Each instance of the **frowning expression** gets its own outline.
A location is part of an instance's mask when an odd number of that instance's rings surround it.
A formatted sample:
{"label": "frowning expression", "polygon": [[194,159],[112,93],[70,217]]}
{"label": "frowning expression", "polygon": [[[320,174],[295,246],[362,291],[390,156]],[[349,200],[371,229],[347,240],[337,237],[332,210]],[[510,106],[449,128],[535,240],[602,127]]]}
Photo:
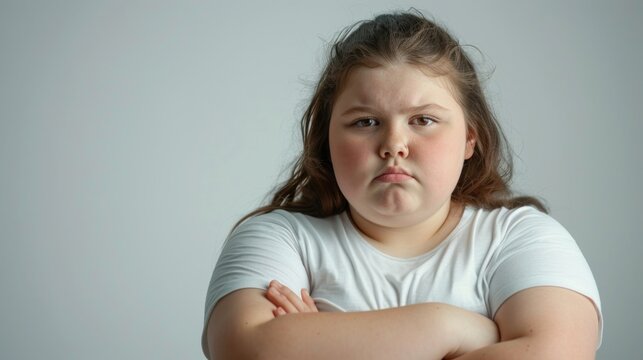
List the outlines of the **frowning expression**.
{"label": "frowning expression", "polygon": [[351,71],[333,107],[329,130],[329,146],[335,176],[340,189],[354,211],[369,221],[386,226],[406,226],[418,223],[432,216],[448,203],[459,178],[464,161],[473,155],[475,139],[468,134],[463,111],[453,95],[446,78],[433,76],[424,68],[404,63],[394,63],[373,68],[357,67]]}

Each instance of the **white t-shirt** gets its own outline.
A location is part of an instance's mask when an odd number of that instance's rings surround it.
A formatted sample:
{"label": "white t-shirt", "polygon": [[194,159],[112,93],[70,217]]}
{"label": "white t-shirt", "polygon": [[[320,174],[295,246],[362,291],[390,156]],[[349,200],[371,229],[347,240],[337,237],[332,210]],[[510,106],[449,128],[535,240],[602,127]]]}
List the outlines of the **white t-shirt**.
{"label": "white t-shirt", "polygon": [[217,302],[228,293],[243,288],[266,289],[271,280],[276,279],[297,293],[303,288],[307,288],[320,311],[366,311],[429,302],[448,303],[492,318],[503,302],[518,291],[537,286],[556,286],[570,289],[589,297],[597,308],[602,334],[602,320],[599,294],[589,266],[571,235],[553,218],[531,207],[487,210],[467,206],[458,224],[448,237],[430,252],[411,258],[399,258],[385,254],[367,242],[354,226],[346,213],[320,218],[279,210],[251,218],[237,227],[226,240],[209,285],[205,307],[205,322],[202,340],[203,351],[208,354],[205,332],[210,313]]}

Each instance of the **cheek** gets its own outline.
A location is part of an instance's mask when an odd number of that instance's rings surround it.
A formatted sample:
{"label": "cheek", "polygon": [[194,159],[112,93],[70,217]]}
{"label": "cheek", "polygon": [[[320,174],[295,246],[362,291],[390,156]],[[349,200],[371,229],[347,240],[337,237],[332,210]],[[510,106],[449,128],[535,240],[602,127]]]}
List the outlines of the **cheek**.
{"label": "cheek", "polygon": [[436,183],[447,185],[458,180],[464,160],[464,143],[460,144],[449,139],[435,139],[418,145],[415,149],[419,157],[418,164],[423,170],[427,180]]}
{"label": "cheek", "polygon": [[330,144],[331,158],[335,174],[338,184],[343,192],[350,191],[355,185],[361,181],[360,168],[368,163],[369,155],[367,146],[345,139],[333,139]]}

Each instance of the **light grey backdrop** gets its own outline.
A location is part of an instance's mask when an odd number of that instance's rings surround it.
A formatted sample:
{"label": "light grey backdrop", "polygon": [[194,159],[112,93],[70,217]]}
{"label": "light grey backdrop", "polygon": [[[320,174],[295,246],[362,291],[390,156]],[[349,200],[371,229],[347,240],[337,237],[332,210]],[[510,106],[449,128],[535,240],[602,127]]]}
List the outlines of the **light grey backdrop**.
{"label": "light grey backdrop", "polygon": [[496,68],[486,87],[516,153],[516,188],[546,198],[554,216],[574,235],[595,273],[604,305],[605,333],[599,359],[639,358],[643,324],[642,246],[641,135],[643,5],[638,1],[485,1],[252,1],[117,1],[78,1],[1,1],[0,6],[0,358],[7,359],[199,359],[205,291],[223,239],[235,221],[262,201],[299,149],[296,124],[323,61],[324,45],[342,27],[386,10],[416,7],[447,25],[462,42],[480,47],[484,69]]}

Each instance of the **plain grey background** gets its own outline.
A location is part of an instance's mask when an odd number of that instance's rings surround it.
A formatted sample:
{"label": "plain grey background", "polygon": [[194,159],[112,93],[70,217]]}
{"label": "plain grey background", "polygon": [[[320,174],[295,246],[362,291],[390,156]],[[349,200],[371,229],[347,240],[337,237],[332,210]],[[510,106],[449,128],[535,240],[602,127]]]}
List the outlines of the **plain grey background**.
{"label": "plain grey background", "polygon": [[639,358],[643,321],[642,245],[641,134],[643,4],[639,1],[356,1],[327,0],[323,1],[2,1],[0,5],[0,353],[2,359],[199,359],[204,298],[210,275],[226,233],[237,219],[260,204],[300,150],[297,123],[325,57],[325,44],[344,26],[385,11],[415,7],[447,26],[463,43],[476,45],[483,53],[471,52],[487,76],[487,92],[517,155],[515,187],[522,192],[544,197],[558,220],[573,234],[593,269],[602,297],[606,331],[598,359]]}

